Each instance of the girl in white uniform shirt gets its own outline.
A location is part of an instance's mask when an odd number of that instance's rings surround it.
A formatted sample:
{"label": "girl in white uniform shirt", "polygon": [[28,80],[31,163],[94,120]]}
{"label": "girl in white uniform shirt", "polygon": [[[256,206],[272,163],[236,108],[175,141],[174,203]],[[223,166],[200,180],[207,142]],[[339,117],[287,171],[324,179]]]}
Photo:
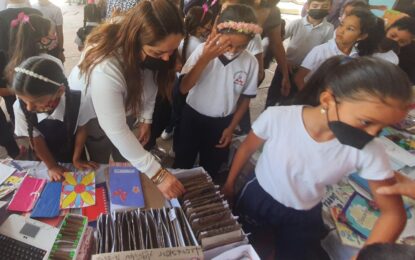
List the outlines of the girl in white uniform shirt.
{"label": "girl in white uniform shirt", "polygon": [[48,169],[49,177],[54,181],[61,179],[62,173],[68,170],[58,164],[58,162],[73,163],[78,169],[97,168],[96,164],[92,162],[81,161],[81,156],[84,149],[85,139],[87,135],[85,126],[89,119],[93,113],[85,104],[80,92],[69,89],[66,78],[62,69],[58,64],[48,58],[38,57],[31,57],[15,68],[15,74],[13,82],[13,88],[18,98],[14,105],[15,121],[15,134],[18,136],[24,136],[29,137],[31,145],[35,152],[37,157],[45,163]]}
{"label": "girl in white uniform shirt", "polygon": [[176,148],[174,168],[193,168],[197,154],[200,154],[200,164],[215,178],[221,164],[227,160],[228,148],[231,141],[233,132],[249,105],[250,98],[255,97],[258,80],[258,64],[254,56],[245,50],[248,43],[261,29],[256,23],[255,15],[250,7],[242,5],[231,5],[220,14],[217,23],[218,36],[211,35],[205,44],[199,45],[187,61],[181,73],[185,74],[181,82],[180,89],[183,94],[188,93],[181,120],[179,141]]}
{"label": "girl in white uniform shirt", "polygon": [[366,243],[370,244],[378,242],[395,242],[405,225],[406,217],[401,196],[383,196],[373,192],[378,188],[395,183],[394,174],[383,146],[375,137],[384,127],[398,122],[404,118],[412,101],[411,85],[405,73],[391,63],[373,58],[366,57],[354,59],[342,56],[335,56],[326,61],[309,80],[303,91],[306,102],[299,102],[306,105],[270,107],[253,124],[252,130],[237,151],[223,191],[226,197],[232,200],[235,181],[240,171],[252,154],[263,146],[263,149],[256,166],[254,179],[248,182],[242,191],[236,204],[237,213],[241,216],[246,233],[256,225],[275,230],[276,239],[276,259],[328,259],[319,242],[326,234],[321,215],[322,202],[326,185],[333,185],[349,174],[356,171],[367,180],[381,213]]}
{"label": "girl in white uniform shirt", "polygon": [[375,52],[381,39],[373,39],[377,36],[370,31],[376,26],[376,18],[369,10],[356,8],[340,22],[340,26],[336,29],[334,39],[313,48],[304,59],[299,70],[295,75],[294,80],[299,90],[301,90],[304,86],[305,82],[316,69],[326,60],[331,57],[338,55],[344,55],[352,57],[371,55]]}
{"label": "girl in white uniform shirt", "polygon": [[[178,46],[183,37],[183,21],[176,6],[171,1],[159,0],[152,1],[142,1],[125,15],[119,23],[105,24],[101,26],[90,35],[80,63],[72,70],[69,81],[72,88],[80,88],[94,110],[100,126],[107,136],[123,157],[139,170],[151,178],[166,198],[176,197],[185,192],[182,184],[170,173],[161,167],[155,158],[142,147],[148,141],[157,90],[166,97],[170,90],[169,87],[174,78],[174,57]],[[127,124],[126,115],[138,115],[140,119],[139,135],[137,138]]]}

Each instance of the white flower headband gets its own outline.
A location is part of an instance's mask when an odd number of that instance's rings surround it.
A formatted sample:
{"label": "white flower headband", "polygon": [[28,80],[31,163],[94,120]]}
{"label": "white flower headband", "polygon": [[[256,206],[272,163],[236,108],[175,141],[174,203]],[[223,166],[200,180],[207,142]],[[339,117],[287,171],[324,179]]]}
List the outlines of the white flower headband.
{"label": "white flower headband", "polygon": [[217,25],[217,27],[219,30],[223,30],[225,29],[237,31],[237,32],[247,34],[258,34],[262,33],[262,28],[256,24],[252,23],[239,22],[231,21],[226,21],[228,22],[223,22]]}
{"label": "white flower headband", "polygon": [[46,77],[38,74],[34,72],[23,68],[17,67],[14,68],[15,72],[19,72],[25,74],[43,81],[49,83],[51,83],[57,86],[60,86],[63,85]]}

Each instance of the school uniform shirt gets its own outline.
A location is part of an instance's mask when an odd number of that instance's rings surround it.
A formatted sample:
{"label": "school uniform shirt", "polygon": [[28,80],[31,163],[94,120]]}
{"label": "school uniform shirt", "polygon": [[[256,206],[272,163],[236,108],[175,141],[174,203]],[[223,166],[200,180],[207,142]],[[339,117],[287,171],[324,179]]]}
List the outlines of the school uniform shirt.
{"label": "school uniform shirt", "polygon": [[376,139],[370,142],[361,150],[342,144],[335,138],[325,142],[316,142],[308,133],[304,125],[302,116],[303,106],[279,106],[269,108],[259,116],[252,126],[252,130],[257,136],[265,141],[262,152],[258,160],[255,170],[256,176],[261,187],[276,200],[286,206],[299,210],[307,210],[313,208],[323,199],[325,192],[325,186],[337,183],[348,174],[358,171],[361,177],[370,180],[384,180],[394,176],[386,153],[382,144]]}
{"label": "school uniform shirt", "polygon": [[400,64],[399,63],[399,58],[397,54],[392,50],[390,50],[390,51],[382,53],[375,53],[371,56],[373,57],[382,59],[390,62],[396,65]]}
{"label": "school uniform shirt", "polygon": [[[225,65],[220,58],[215,58],[208,63],[196,84],[189,92],[186,101],[188,105],[201,114],[211,117],[226,117],[234,112],[240,95],[252,98],[256,96],[257,91],[258,73],[258,63],[255,57],[244,49],[237,57]],[[203,52],[204,44],[200,44],[188,59],[182,70],[181,74],[186,74],[191,70],[198,60]]]}
{"label": "school uniform shirt", "polygon": [[245,49],[249,52],[254,56],[258,54],[263,53],[263,49],[261,36],[260,34],[256,34],[250,41]]}
{"label": "school uniform shirt", "polygon": [[[201,44],[204,42],[198,38],[194,36],[190,35],[189,38],[185,55],[186,55],[186,59],[188,59],[196,48]],[[184,40],[182,40],[179,45],[178,50],[180,55],[183,55],[183,48]]]}
{"label": "school uniform shirt", "polygon": [[[16,136],[29,136],[28,129],[28,125],[23,111],[21,108],[19,100],[16,100],[13,106],[15,115],[15,132]],[[64,121],[65,109],[66,103],[65,94],[63,94],[60,99],[60,101],[58,105],[55,109],[51,114],[45,113],[37,113],[38,124],[39,123],[46,119]],[[80,107],[76,125],[81,126],[85,125],[89,120],[91,116],[94,112],[90,110],[89,106],[86,105],[85,100],[86,100],[84,96],[81,96]],[[41,136],[41,134],[34,126],[33,131],[33,137]],[[76,131],[76,127],[74,133],[74,135]]]}
{"label": "school uniform shirt", "polygon": [[[306,56],[300,66],[307,69],[311,71],[309,72],[305,79],[306,80],[317,70],[322,63],[328,59],[334,56],[341,55],[346,55],[338,48],[334,38],[325,43],[320,45],[313,48]],[[352,57],[358,57],[357,48],[353,47],[350,54],[347,56]]]}
{"label": "school uniform shirt", "polygon": [[63,17],[61,9],[57,6],[50,2],[46,3],[36,3],[31,6],[41,12],[42,12],[43,16],[51,21],[53,26],[62,26],[63,24]]}
{"label": "school uniform shirt", "polygon": [[[113,56],[105,59],[95,66],[91,73],[89,85],[87,87],[85,76],[80,74],[79,66],[74,67],[68,79],[69,84],[72,89],[80,89],[85,97],[87,105],[94,111],[93,118],[97,118],[100,126],[114,146],[118,149],[123,157],[128,160],[131,164],[142,172],[146,173],[150,178],[155,175],[161,166],[150,153],[144,149],[126,123],[126,117],[132,113],[125,110],[125,102],[127,98],[127,93],[126,82],[120,62]],[[157,86],[154,81],[153,72],[149,70],[145,69],[141,71],[143,80],[143,85],[142,105],[140,109],[140,117],[146,119],[152,119],[157,92]],[[84,55],[82,55],[81,60],[82,61]]]}
{"label": "school uniform shirt", "polygon": [[313,24],[309,23],[306,16],[300,19],[295,20],[289,23],[286,28],[285,39],[290,39],[287,49],[286,53],[287,59],[290,64],[298,66],[300,65],[306,56],[313,48],[326,42],[333,38],[334,26],[324,18],[321,23],[315,26]]}

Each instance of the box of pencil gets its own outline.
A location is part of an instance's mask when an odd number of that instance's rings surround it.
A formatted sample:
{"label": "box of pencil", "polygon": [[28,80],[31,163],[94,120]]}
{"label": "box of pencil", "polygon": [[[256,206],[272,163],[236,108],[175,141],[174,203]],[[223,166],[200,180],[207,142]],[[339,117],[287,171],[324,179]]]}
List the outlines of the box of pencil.
{"label": "box of pencil", "polygon": [[72,214],[67,214],[62,222],[58,235],[53,246],[50,254],[49,259],[54,260],[68,260],[75,259],[79,250],[82,241],[81,241],[88,224],[88,219],[84,216]]}

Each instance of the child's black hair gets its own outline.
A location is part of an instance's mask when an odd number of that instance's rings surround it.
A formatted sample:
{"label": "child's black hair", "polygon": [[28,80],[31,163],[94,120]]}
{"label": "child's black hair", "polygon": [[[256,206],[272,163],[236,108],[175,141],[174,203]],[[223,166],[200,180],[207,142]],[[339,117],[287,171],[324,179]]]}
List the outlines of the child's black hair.
{"label": "child's black hair", "polygon": [[[73,139],[72,137],[73,133],[70,127],[70,121],[68,118],[70,105],[70,90],[68,86],[67,80],[60,66],[55,62],[47,58],[44,58],[37,56],[29,58],[19,65],[19,67],[36,73],[49,79],[62,84],[65,88],[65,106],[64,123],[67,129],[68,137],[68,146]],[[39,79],[20,72],[16,72],[14,77],[12,87],[15,91],[17,95],[21,95],[33,97],[38,97],[55,94],[58,90],[59,86]],[[26,118],[28,129],[30,143],[34,148],[33,137],[33,128],[37,126],[37,120],[36,113],[30,112],[26,109],[26,104],[20,99],[20,106]]]}
{"label": "child's black hair", "polygon": [[404,105],[412,102],[412,91],[411,84],[406,74],[400,68],[389,62],[377,58],[367,57],[361,57],[353,58],[345,56],[334,56],[326,61],[317,69],[306,83],[304,88],[297,95],[294,100],[294,104],[301,104],[315,106],[320,105],[320,94],[327,89],[331,90],[337,100],[363,100],[368,96],[375,96],[384,101],[388,98],[391,98],[402,101]]}
{"label": "child's black hair", "polygon": [[330,3],[331,5],[333,0],[307,0],[307,4],[310,5],[312,1],[313,3],[314,1],[317,2],[326,2],[326,1]]}
{"label": "child's black hair", "polygon": [[95,22],[100,23],[101,21],[101,12],[99,7],[95,4],[87,4],[84,8],[84,27],[85,27],[87,22]]}
{"label": "child's black hair", "polygon": [[404,17],[395,21],[388,29],[388,30],[395,27],[399,29],[400,30],[405,30],[409,32],[415,37],[415,18],[411,17]]}
{"label": "child's black hair", "polygon": [[343,14],[346,7],[351,6],[354,8],[359,8],[363,9],[370,10],[370,7],[367,1],[363,0],[353,0],[346,2],[341,9],[340,14]]}
{"label": "child's black hair", "polygon": [[386,243],[376,243],[364,247],[359,253],[356,260],[388,260],[392,259],[401,260],[411,260],[415,259],[415,247],[413,246],[400,244]]}
{"label": "child's black hair", "polygon": [[357,42],[357,48],[359,56],[372,55],[378,48],[379,43],[384,36],[384,30],[380,31],[376,28],[377,24],[377,17],[375,16],[368,10],[360,8],[356,8],[347,16],[355,16],[359,18],[360,24],[360,28],[361,34],[367,34],[366,38]]}
{"label": "child's black hair", "polygon": [[195,34],[197,29],[200,27],[203,27],[210,23],[213,23],[213,15],[211,11],[204,12],[203,8],[199,6],[195,6],[195,7],[190,8],[186,15],[184,22],[185,22],[185,36],[183,40],[183,46],[181,56],[182,65],[183,63],[184,65],[188,57],[186,57],[186,53],[190,36]]}
{"label": "child's black hair", "polygon": [[[222,11],[218,18],[217,23],[218,24],[229,21],[238,22],[250,23],[257,24],[257,19],[254,11],[250,6],[242,4],[232,4],[234,5],[229,5],[226,9]],[[240,32],[230,29],[225,29],[218,32],[223,34],[230,33],[238,33]],[[251,37],[255,36],[252,33]]]}

